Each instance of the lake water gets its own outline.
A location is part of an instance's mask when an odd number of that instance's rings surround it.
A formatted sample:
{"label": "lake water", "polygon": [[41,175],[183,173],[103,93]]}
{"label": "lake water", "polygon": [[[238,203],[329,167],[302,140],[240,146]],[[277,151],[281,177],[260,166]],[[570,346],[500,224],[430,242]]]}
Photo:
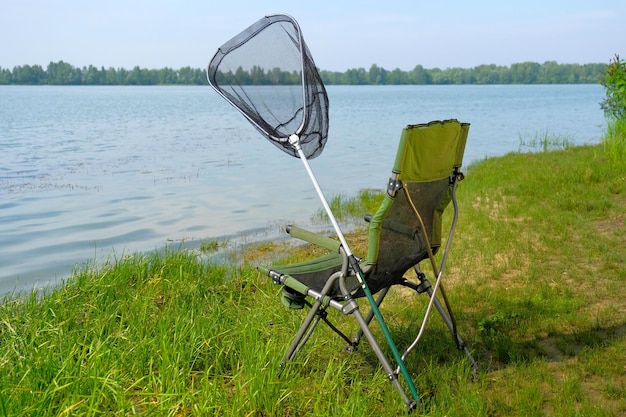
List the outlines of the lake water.
{"label": "lake water", "polygon": [[[75,266],[115,256],[156,249],[177,241],[197,247],[199,240],[221,238],[243,243],[281,236],[285,223],[306,224],[321,205],[300,161],[275,149],[233,108],[208,87],[52,87],[0,86],[0,293],[44,287],[68,276]],[[549,134],[567,138],[571,144],[598,143],[606,123],[599,105],[605,90],[599,85],[558,85],[512,86],[330,86],[330,136],[323,154],[310,162],[326,196],[350,195],[366,188],[384,188],[401,131],[405,125],[452,117],[472,124],[466,150],[465,163],[520,150],[520,143]]]}

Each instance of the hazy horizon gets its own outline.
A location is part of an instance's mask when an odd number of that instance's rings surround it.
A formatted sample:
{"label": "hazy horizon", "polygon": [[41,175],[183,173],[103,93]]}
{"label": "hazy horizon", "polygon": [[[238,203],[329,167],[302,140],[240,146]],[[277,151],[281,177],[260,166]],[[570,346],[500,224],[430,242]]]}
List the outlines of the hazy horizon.
{"label": "hazy horizon", "polygon": [[626,37],[626,3],[617,0],[579,1],[546,1],[528,0],[522,4],[489,0],[471,3],[455,0],[441,4],[411,0],[393,0],[382,2],[370,0],[338,2],[334,1],[300,2],[277,0],[214,2],[192,0],[110,1],[105,4],[75,0],[44,2],[29,0],[4,0],[0,17],[0,35],[5,41],[0,48],[0,67],[11,68],[21,65],[45,65],[62,60],[80,68],[86,66],[122,68],[204,68],[220,45],[265,15],[282,11],[297,19],[318,67],[325,70],[343,72],[349,69],[368,68],[374,63],[382,68],[408,70],[419,64],[426,68],[471,68],[481,65],[509,66],[514,63],[554,61],[567,64],[607,63],[617,54],[626,55],[623,41]]}

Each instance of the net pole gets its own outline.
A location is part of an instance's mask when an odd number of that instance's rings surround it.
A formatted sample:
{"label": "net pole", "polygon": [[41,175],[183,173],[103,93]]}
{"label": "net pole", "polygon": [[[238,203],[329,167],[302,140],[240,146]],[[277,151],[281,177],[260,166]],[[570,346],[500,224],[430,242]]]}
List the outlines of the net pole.
{"label": "net pole", "polygon": [[419,401],[419,396],[400,353],[396,347],[395,343],[369,288],[364,278],[363,273],[358,263],[355,259],[331,209],[302,149],[299,142],[299,136],[295,134],[289,137],[289,142],[296,150],[311,180],[324,208],[343,247],[347,257],[351,260],[351,265],[354,271],[377,321],[391,350],[395,360],[415,401]]}

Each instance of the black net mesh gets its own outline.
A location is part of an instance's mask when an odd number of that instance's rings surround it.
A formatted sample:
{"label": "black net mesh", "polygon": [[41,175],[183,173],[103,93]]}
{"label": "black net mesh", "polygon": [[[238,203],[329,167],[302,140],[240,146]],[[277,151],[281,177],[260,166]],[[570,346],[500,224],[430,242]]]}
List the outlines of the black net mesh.
{"label": "black net mesh", "polygon": [[291,135],[297,135],[306,158],[313,158],[321,154],[327,139],[328,129],[328,96],[296,21],[288,15],[271,15],[261,19],[221,46],[209,64],[207,74],[211,86],[242,113],[270,142],[288,154],[298,157],[296,150],[288,140]]}

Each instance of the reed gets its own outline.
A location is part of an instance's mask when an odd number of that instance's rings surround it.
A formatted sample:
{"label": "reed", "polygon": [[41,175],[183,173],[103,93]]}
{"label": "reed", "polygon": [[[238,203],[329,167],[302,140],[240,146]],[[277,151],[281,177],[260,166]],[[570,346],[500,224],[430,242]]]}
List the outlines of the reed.
{"label": "reed", "polygon": [[520,152],[526,150],[533,152],[541,151],[545,152],[560,149],[566,149],[572,146],[573,141],[571,139],[568,135],[559,135],[551,133],[547,131],[536,133],[531,138],[526,138],[520,134],[519,137],[519,148]]}

